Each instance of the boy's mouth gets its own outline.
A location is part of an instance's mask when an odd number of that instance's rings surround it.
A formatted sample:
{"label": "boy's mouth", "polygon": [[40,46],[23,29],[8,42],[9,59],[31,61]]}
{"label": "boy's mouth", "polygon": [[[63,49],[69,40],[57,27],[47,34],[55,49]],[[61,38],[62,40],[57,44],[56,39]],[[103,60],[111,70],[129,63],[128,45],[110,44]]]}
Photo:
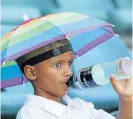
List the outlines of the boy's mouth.
{"label": "boy's mouth", "polygon": [[69,88],[69,79],[66,79],[63,83],[63,88],[66,90],[70,89]]}
{"label": "boy's mouth", "polygon": [[66,91],[67,90],[69,89],[69,86],[66,85],[68,84],[64,84],[63,87]]}
{"label": "boy's mouth", "polygon": [[66,84],[69,88],[70,85],[68,80]]}

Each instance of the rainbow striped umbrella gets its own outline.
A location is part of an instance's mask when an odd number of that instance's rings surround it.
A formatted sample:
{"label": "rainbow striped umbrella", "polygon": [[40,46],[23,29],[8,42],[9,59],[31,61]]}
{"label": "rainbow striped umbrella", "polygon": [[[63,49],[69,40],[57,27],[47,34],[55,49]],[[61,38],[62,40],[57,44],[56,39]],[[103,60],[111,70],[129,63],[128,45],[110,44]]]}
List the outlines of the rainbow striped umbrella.
{"label": "rainbow striped umbrella", "polygon": [[[85,15],[78,13],[73,13],[69,12],[71,13],[60,13],[56,14],[48,15],[44,17],[41,17],[29,20],[22,24],[18,27],[17,28],[10,32],[2,38],[1,49],[1,62],[3,69],[4,67],[4,63],[11,61],[27,53],[40,47],[48,44],[52,42],[66,38],[68,38],[70,41],[73,47],[74,51],[77,56],[80,56],[93,48],[99,44],[109,39],[113,36],[115,35],[112,29],[112,25],[104,21]],[[5,80],[2,79],[2,85]],[[10,65],[7,63],[7,67],[8,66],[12,65],[9,63]],[[8,79],[6,79],[6,82],[8,82]],[[22,83],[22,79],[20,82]],[[6,87],[8,86],[7,84]]]}
{"label": "rainbow striped umbrella", "polygon": [[1,82],[1,86],[0,87],[3,88],[12,86],[17,85],[18,85],[28,82],[28,81],[19,68],[19,67],[15,61],[10,61],[8,62],[7,62],[3,65],[0,67],[1,69],[1,80],[2,78]]}

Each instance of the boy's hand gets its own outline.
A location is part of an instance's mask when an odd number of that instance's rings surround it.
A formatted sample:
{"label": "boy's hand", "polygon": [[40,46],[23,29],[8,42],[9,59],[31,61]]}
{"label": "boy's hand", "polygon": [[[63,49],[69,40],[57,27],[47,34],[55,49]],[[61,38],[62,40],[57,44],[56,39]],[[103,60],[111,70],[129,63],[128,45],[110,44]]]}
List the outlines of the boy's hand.
{"label": "boy's hand", "polygon": [[132,92],[133,94],[132,89],[132,78],[129,79],[117,80],[113,77],[115,76],[111,76],[110,80],[116,92],[118,93],[119,97],[123,99],[132,98]]}
{"label": "boy's hand", "polygon": [[132,78],[128,79],[121,80],[117,80],[113,77],[115,76],[111,76],[110,80],[116,92],[118,93],[120,101],[119,99],[119,109],[116,119],[132,119],[132,92],[133,94],[132,89]]}
{"label": "boy's hand", "polygon": [[[129,98],[133,97],[132,96],[132,78],[128,79],[118,80],[114,78],[116,77],[112,76],[111,76],[110,80],[114,88],[118,94],[120,98],[124,99],[128,97]],[[119,69],[118,72],[120,75],[125,75],[130,76],[132,73],[132,62],[130,58],[126,57],[122,58],[117,62],[117,68]]]}

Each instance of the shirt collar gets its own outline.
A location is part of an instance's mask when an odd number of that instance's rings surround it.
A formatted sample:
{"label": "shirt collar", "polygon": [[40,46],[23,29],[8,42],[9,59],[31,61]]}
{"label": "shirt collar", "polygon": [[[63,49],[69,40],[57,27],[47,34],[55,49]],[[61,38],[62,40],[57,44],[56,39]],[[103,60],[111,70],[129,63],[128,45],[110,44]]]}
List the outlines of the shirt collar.
{"label": "shirt collar", "polygon": [[[43,109],[44,110],[45,110],[52,113],[57,116],[59,116],[65,111],[66,107],[66,105],[64,105],[58,102],[39,96],[33,95],[27,95],[26,98],[26,103],[24,104],[30,104]],[[65,104],[66,104],[71,100],[69,96],[68,98],[67,94],[65,97],[64,95],[61,99],[61,101]]]}

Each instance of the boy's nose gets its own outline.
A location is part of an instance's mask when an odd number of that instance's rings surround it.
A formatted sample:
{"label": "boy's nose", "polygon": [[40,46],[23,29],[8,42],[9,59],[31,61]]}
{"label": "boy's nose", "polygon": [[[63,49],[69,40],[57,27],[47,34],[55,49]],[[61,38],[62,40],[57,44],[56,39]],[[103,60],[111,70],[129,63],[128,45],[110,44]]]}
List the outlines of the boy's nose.
{"label": "boy's nose", "polygon": [[65,77],[71,77],[72,75],[72,69],[70,67],[65,70],[65,75],[64,73]]}

